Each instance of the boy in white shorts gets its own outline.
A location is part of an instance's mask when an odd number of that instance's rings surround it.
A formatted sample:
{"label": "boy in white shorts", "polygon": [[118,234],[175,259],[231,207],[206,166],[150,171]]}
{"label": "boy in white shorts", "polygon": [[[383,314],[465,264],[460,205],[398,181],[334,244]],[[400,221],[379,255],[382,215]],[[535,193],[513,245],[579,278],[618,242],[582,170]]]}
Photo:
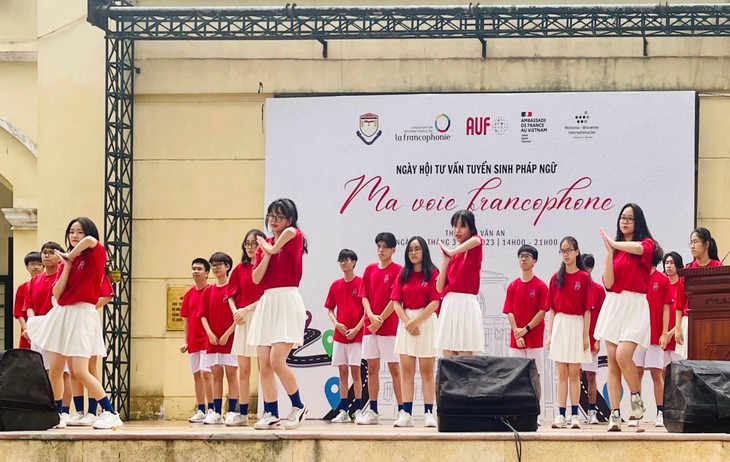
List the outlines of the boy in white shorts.
{"label": "boy in white shorts", "polygon": [[398,321],[391,298],[392,290],[403,266],[391,261],[396,249],[396,238],[391,232],[378,233],[375,240],[379,262],[368,265],[365,270],[359,294],[362,298],[365,312],[362,354],[368,365],[368,375],[367,379],[370,403],[369,408],[364,411],[356,423],[363,425],[374,425],[379,423],[379,417],[377,403],[380,386],[379,381],[379,372],[381,360],[387,363],[391,375],[394,392],[398,405],[399,415],[403,408],[399,362],[399,358],[395,351],[395,336],[397,331]]}
{"label": "boy in white shorts", "polygon": [[354,416],[356,420],[360,417],[362,405],[362,383],[360,369],[362,354],[362,344],[364,317],[364,310],[361,297],[359,296],[362,279],[353,273],[357,262],[357,256],[354,251],[347,249],[342,249],[338,256],[339,265],[344,277],[335,281],[331,285],[324,307],[328,309],[328,314],[335,327],[332,360],[332,366],[339,368],[340,386],[340,403],[338,415],[330,421],[334,423],[347,423],[352,422],[347,403],[348,393],[348,372],[352,373],[355,400],[354,407]]}
{"label": "boy in white shorts", "polygon": [[[657,413],[654,423],[654,427],[663,427],[663,395],[664,385],[665,351],[668,341],[668,328],[670,312],[670,307],[673,302],[669,278],[663,273],[656,270],[656,266],[662,260],[663,250],[656,244],[652,260],[652,266],[647,294],[650,312],[651,338],[649,348],[644,351],[635,351],[633,359],[641,379],[645,370],[649,368],[654,386],[654,393],[657,406]],[[638,427],[639,420],[629,420],[628,427]]]}
{"label": "boy in white shorts", "polygon": [[[539,381],[543,377],[544,367],[543,346],[545,313],[549,307],[548,296],[549,292],[546,284],[533,274],[533,269],[538,259],[538,251],[534,246],[524,245],[519,248],[517,253],[521,276],[510,283],[507,290],[503,311],[508,317],[511,329],[509,356],[534,359],[537,367]],[[537,392],[541,394],[541,387]]]}
{"label": "boy in white shorts", "polygon": [[207,281],[211,265],[203,258],[195,258],[191,263],[192,275],[195,286],[190,288],[184,295],[180,313],[184,321],[185,343],[179,348],[182,353],[188,353],[191,370],[194,380],[197,409],[194,415],[187,420],[191,423],[202,423],[206,416],[206,402],[208,406],[207,413],[214,413],[214,407],[212,389],[212,376],[210,370],[205,364],[207,334],[201,323],[202,296],[205,289],[208,285]]}
{"label": "boy in white shorts", "polygon": [[594,335],[596,323],[603,303],[606,297],[605,290],[602,285],[593,280],[592,272],[595,265],[595,259],[593,255],[587,253],[582,255],[582,259],[587,272],[591,275],[591,281],[593,293],[593,309],[591,313],[591,317],[589,329],[589,340],[591,352],[591,363],[582,363],[582,369],[586,377],[589,406],[587,419],[589,424],[594,425],[599,423],[596,403],[597,401],[597,387],[596,376],[598,368],[598,354],[600,350],[600,341],[595,339]]}

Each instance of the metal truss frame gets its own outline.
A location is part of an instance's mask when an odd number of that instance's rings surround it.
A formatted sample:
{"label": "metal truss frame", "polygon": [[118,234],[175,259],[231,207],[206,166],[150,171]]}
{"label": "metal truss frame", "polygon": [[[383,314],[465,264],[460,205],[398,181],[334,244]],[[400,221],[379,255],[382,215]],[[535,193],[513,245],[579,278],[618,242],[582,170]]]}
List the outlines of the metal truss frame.
{"label": "metal truss frame", "polygon": [[642,5],[481,6],[477,3],[464,6],[298,7],[295,3],[280,7],[137,7],[124,0],[88,0],[88,22],[106,32],[105,240],[112,264],[120,274],[113,306],[104,310],[104,331],[109,354],[104,363],[103,383],[125,418],[129,417],[131,326],[132,225],[134,94],[134,43],[139,40],[169,41],[180,40],[317,40],[323,45],[323,56],[327,58],[327,41],[346,39],[473,39],[481,41],[482,57],[486,57],[486,40],[501,38],[588,38],[642,37],[647,55],[647,37],[730,37],[730,4]]}

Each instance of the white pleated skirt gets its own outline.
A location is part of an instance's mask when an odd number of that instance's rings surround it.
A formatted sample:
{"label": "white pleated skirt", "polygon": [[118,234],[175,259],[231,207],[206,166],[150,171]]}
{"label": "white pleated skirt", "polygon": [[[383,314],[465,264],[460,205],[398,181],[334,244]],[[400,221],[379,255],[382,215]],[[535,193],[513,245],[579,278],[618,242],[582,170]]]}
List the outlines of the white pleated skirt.
{"label": "white pleated skirt", "polygon": [[682,345],[676,344],[675,348],[675,352],[680,355],[684,359],[686,359],[688,355],[688,317],[683,315],[682,321],[681,328],[683,335],[684,340]]}
{"label": "white pleated skirt", "polygon": [[557,362],[568,363],[589,363],[592,361],[590,349],[583,349],[583,338],[584,320],[583,316],[561,313],[557,313],[553,322],[552,334],[550,340],[549,359]]}
{"label": "white pleated skirt", "polygon": [[46,351],[57,353],[69,357],[77,357],[106,356],[100,318],[94,305],[87,303],[77,303],[66,306],[57,306],[53,308],[44,316],[31,317],[28,321],[28,333],[32,342],[37,344]]}
{"label": "white pleated skirt", "polygon": [[484,351],[484,337],[481,311],[475,294],[448,292],[444,298],[442,304],[437,325],[437,332],[434,346],[440,351],[444,350],[479,353]]}
{"label": "white pleated skirt", "polygon": [[306,311],[303,300],[297,287],[279,287],[265,290],[263,295],[259,301],[252,317],[246,342],[247,345],[258,346],[269,346],[275,343],[292,343],[295,347],[301,346],[303,342],[306,317]]}
{"label": "white pleated skirt", "polygon": [[[395,353],[400,354],[421,358],[427,358],[439,356],[439,351],[435,346],[435,341],[437,329],[437,315],[434,313],[429,317],[418,325],[419,335],[411,335],[405,328],[403,323],[399,321],[398,327],[395,340]],[[423,309],[405,309],[405,312],[410,320],[420,315],[425,310]]]}
{"label": "white pleated skirt", "polygon": [[236,325],[234,333],[234,340],[232,345],[231,354],[237,356],[256,357],[257,355],[256,346],[247,344],[247,342],[249,335],[250,327],[253,316],[253,313],[249,312],[245,317],[245,323],[242,325]]}
{"label": "white pleated skirt", "polygon": [[649,306],[645,294],[627,291],[617,293],[607,292],[597,322],[594,335],[595,339],[602,339],[615,344],[624,341],[636,343],[640,349],[647,349],[650,343],[650,327]]}

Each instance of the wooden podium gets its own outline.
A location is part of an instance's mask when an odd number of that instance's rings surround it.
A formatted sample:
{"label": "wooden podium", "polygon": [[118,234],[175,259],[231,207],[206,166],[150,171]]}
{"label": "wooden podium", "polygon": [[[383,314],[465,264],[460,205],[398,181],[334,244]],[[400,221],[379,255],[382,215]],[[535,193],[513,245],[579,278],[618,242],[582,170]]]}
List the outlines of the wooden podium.
{"label": "wooden podium", "polygon": [[679,269],[678,274],[684,277],[685,291],[688,297],[688,340],[688,360],[730,360],[730,266]]}

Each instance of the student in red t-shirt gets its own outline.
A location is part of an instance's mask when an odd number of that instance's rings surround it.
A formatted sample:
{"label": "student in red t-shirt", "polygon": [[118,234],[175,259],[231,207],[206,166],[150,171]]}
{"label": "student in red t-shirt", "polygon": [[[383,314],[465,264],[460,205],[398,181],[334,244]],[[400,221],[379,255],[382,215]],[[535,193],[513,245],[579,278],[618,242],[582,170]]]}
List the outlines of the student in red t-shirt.
{"label": "student in red t-shirt", "polygon": [[361,376],[362,344],[364,317],[364,311],[362,299],[359,295],[362,279],[354,274],[354,269],[357,263],[358,258],[355,252],[349,249],[343,249],[339,252],[338,259],[339,266],[344,277],[332,282],[324,306],[328,311],[328,315],[335,328],[332,355],[332,366],[338,368],[340,383],[340,405],[338,414],[330,422],[335,423],[347,423],[352,422],[347,405],[349,377],[351,372],[355,399],[354,408],[354,418],[358,419],[362,413],[362,381]]}
{"label": "student in red t-shirt", "polygon": [[437,422],[433,412],[433,404],[435,397],[434,368],[438,350],[434,345],[437,323],[436,311],[439,306],[441,295],[436,289],[438,271],[432,262],[429,249],[425,239],[419,236],[409,238],[406,247],[405,264],[398,278],[391,297],[394,302],[394,309],[400,320],[395,341],[395,350],[400,356],[404,410],[399,415],[394,424],[395,427],[414,427],[412,415],[414,392],[414,380],[417,360],[420,369],[424,407],[424,427],[437,427]]}
{"label": "student in red t-shirt", "polygon": [[392,261],[392,257],[395,252],[397,242],[395,236],[389,232],[380,232],[375,238],[379,262],[368,265],[365,270],[359,295],[362,297],[365,312],[362,357],[367,360],[368,370],[368,378],[369,406],[355,422],[361,425],[379,425],[378,400],[380,388],[379,374],[381,362],[386,362],[391,376],[399,414],[403,411],[399,358],[395,351],[395,338],[399,318],[394,313],[394,305],[391,299],[392,291],[401,270],[402,266]]}
{"label": "student in red t-shirt", "polygon": [[[235,324],[228,300],[228,278],[232,265],[232,258],[223,252],[215,252],[209,259],[210,267],[217,282],[205,288],[202,296],[201,323],[207,334],[205,365],[210,368],[213,380],[213,394],[214,412],[207,415],[203,421],[204,424],[223,424],[228,420],[232,420],[237,412],[237,403],[239,395],[239,386],[237,374],[238,361],[236,357],[231,354]],[[224,418],[222,415],[223,380],[224,372],[228,383],[228,404],[229,410]]]}
{"label": "student in red t-shirt", "polygon": [[[99,241],[99,233],[93,221],[85,217],[72,219],[66,229],[66,242],[71,249],[68,253],[56,252],[63,259],[64,267],[53,289],[53,295],[59,304],[36,323],[28,325],[31,339],[48,352],[50,364],[50,375],[54,396],[60,414],[63,391],[63,372],[65,364],[69,360],[72,372],[89,391],[89,395],[97,400],[104,411],[94,423],[94,428],[107,429],[124,426],[122,421],[114,410],[101,384],[89,371],[89,358],[97,354],[99,344],[103,342],[103,335],[95,305],[99,300],[102,279],[105,273],[106,251]],[[60,423],[60,427],[65,427],[65,423]]]}
{"label": "student in red t-shirt", "polygon": [[443,259],[436,287],[444,296],[441,308],[435,345],[447,357],[455,355],[469,355],[484,351],[484,339],[482,315],[477,298],[479,291],[483,249],[483,242],[476,229],[474,213],[467,210],[460,210],[453,214],[451,221],[456,248],[448,249],[443,242],[439,241]]}
{"label": "student in red t-shirt", "polygon": [[[28,337],[26,323],[27,319],[26,306],[26,300],[30,281],[26,281],[18,286],[15,296],[14,303],[14,316],[19,322],[21,329],[19,344],[19,348],[24,349],[30,349],[31,345]],[[24,258],[24,263],[31,279],[43,271],[43,266],[41,256],[38,252],[33,251],[28,253]]]}
{"label": "student in red t-shirt", "polygon": [[641,420],[645,410],[643,400],[640,395],[640,380],[633,358],[633,354],[637,347],[648,348],[650,341],[649,307],[646,297],[655,243],[648,228],[642,209],[637,204],[629,203],[622,207],[617,222],[616,238],[612,240],[601,228],[600,233],[607,252],[603,280],[608,292],[596,325],[595,338],[605,340],[608,357],[608,368],[607,381],[610,405],[612,409],[608,425],[608,431],[621,431],[620,403],[621,395],[621,377],[625,379],[631,394],[631,420]]}
{"label": "student in red t-shirt", "polygon": [[[526,358],[535,360],[539,382],[544,376],[544,360],[543,351],[544,323],[545,312],[549,309],[548,294],[548,287],[541,279],[534,275],[533,269],[538,260],[538,252],[536,248],[530,245],[522,245],[517,252],[518,261],[521,271],[521,276],[510,283],[507,290],[503,309],[503,313],[507,314],[511,329],[509,356]],[[538,391],[538,400],[541,393],[541,387]]]}
{"label": "student in red t-shirt", "polygon": [[185,343],[179,348],[182,353],[188,353],[190,366],[194,381],[194,386],[197,405],[196,413],[187,420],[191,423],[203,423],[206,416],[206,403],[208,403],[207,413],[215,412],[213,397],[212,375],[210,369],[206,364],[206,346],[207,334],[201,323],[202,299],[204,291],[208,286],[207,282],[211,264],[203,258],[199,257],[193,260],[191,264],[192,278],[195,285],[184,294],[180,314],[183,319]]}
{"label": "student in red t-shirt", "polygon": [[[670,313],[668,328],[669,341],[665,349],[665,366],[674,361],[680,360],[684,358],[679,352],[683,347],[676,344],[675,337],[677,331],[681,329],[681,320],[687,304],[687,297],[684,291],[684,278],[679,277],[677,270],[684,267],[683,259],[679,253],[673,251],[664,255],[663,262],[664,272],[668,277],[670,281],[670,285],[671,297],[673,301]],[[678,316],[680,320],[679,328],[676,323]]]}
{"label": "student in red t-shirt", "polygon": [[[650,324],[651,338],[649,347],[644,351],[637,350],[634,354],[633,360],[636,365],[640,379],[643,378],[644,369],[649,369],[654,386],[655,401],[657,405],[657,413],[654,423],[654,427],[663,427],[663,399],[664,385],[665,349],[668,343],[668,329],[670,313],[670,306],[673,302],[669,278],[664,274],[656,270],[656,265],[662,261],[663,250],[657,243],[655,247],[652,259],[652,268],[649,281],[647,296],[650,312]],[[629,426],[638,427],[639,420],[629,420]]]}
{"label": "student in red t-shirt", "polygon": [[237,413],[231,414],[229,419],[224,423],[228,426],[248,426],[251,359],[256,357],[256,347],[247,344],[251,320],[258,301],[264,292],[261,288],[252,281],[253,262],[258,245],[257,241],[258,237],[266,238],[265,234],[257,228],[247,231],[242,243],[242,255],[241,262],[232,270],[228,285],[228,302],[236,325],[231,353],[237,357],[238,365],[239,395],[239,408]]}
{"label": "student in red t-shirt", "polygon": [[259,360],[261,389],[264,397],[264,412],[253,428],[261,430],[274,429],[280,426],[276,380],[277,376],[290,399],[292,407],[284,425],[284,429],[297,429],[305,419],[307,409],[301,398],[296,378],[286,361],[292,349],[303,344],[306,319],[306,309],[298,288],[302,275],[302,255],[307,252],[307,242],[297,225],[298,213],[294,202],[287,198],[281,198],[272,202],[267,208],[266,225],[275,235],[267,240],[259,235],[251,280],[265,291],[256,306],[251,322],[247,344],[256,346]]}
{"label": "student in red t-shirt", "polygon": [[[563,262],[559,270],[551,279],[549,287],[549,297],[550,315],[548,327],[547,344],[550,351],[549,358],[556,362],[558,377],[557,390],[559,406],[559,413],[552,424],[552,428],[565,428],[567,424],[572,428],[580,428],[578,409],[580,394],[580,378],[581,364],[591,362],[589,333],[591,310],[593,306],[591,279],[584,266],[577,241],[573,236],[566,236],[560,241],[560,252]],[[571,407],[571,416],[569,425],[566,421],[566,409],[568,390],[570,387]]]}
{"label": "student in red t-shirt", "polygon": [[589,332],[589,338],[591,350],[591,362],[582,364],[582,368],[586,376],[589,407],[587,416],[589,424],[599,424],[596,405],[597,397],[597,387],[596,376],[598,368],[598,354],[600,350],[600,340],[595,339],[595,328],[600,311],[606,296],[604,287],[593,280],[592,274],[595,264],[595,259],[593,255],[586,253],[581,256],[585,267],[591,279],[593,302]]}

